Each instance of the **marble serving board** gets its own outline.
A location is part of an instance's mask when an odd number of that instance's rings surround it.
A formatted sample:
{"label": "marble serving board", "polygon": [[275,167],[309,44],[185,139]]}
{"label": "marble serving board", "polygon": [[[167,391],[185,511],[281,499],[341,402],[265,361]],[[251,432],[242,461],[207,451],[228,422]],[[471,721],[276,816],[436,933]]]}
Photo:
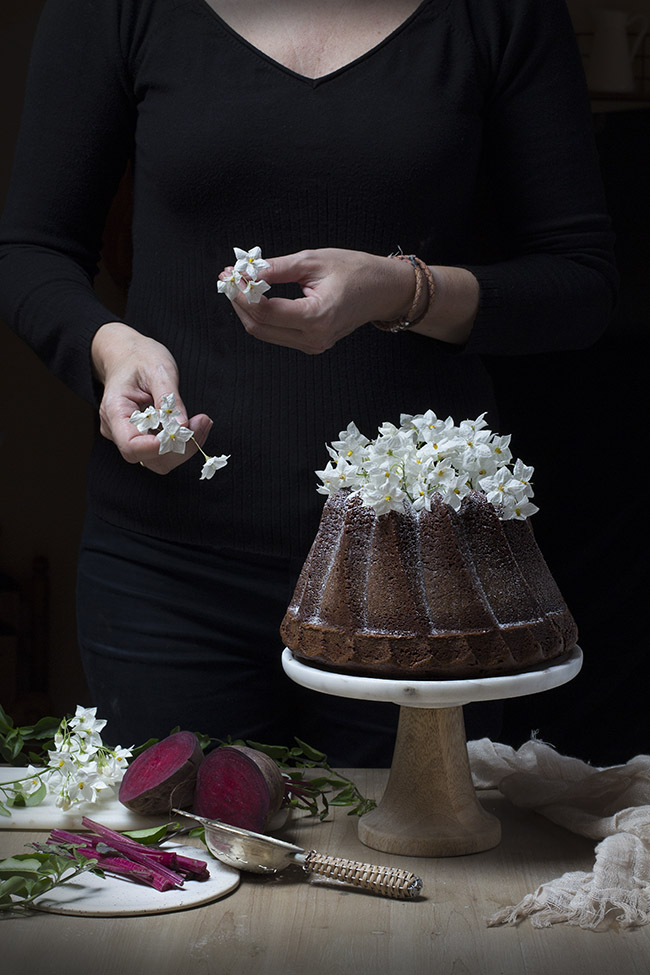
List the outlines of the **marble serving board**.
{"label": "marble serving board", "polygon": [[42,895],[34,903],[35,909],[57,914],[104,917],[167,913],[207,904],[222,897],[236,889],[240,880],[240,872],[215,859],[205,848],[190,847],[168,843],[163,846],[168,849],[178,850],[188,856],[203,860],[207,863],[210,877],[203,881],[186,880],[183,887],[166,891],[157,891],[147,886],[107,875],[101,878],[91,873],[84,873],[68,883],[63,884]]}
{"label": "marble serving board", "polygon": [[[113,829],[120,830],[141,829],[165,823],[175,818],[171,816],[143,816],[132,812],[120,803],[116,795],[98,800],[97,802],[75,805],[68,810],[57,807],[55,797],[48,795],[41,804],[31,807],[11,807],[11,817],[0,815],[0,829],[29,830],[47,830],[55,828],[71,830],[83,829],[81,818],[85,816]],[[27,768],[0,766],[0,784],[26,776]]]}

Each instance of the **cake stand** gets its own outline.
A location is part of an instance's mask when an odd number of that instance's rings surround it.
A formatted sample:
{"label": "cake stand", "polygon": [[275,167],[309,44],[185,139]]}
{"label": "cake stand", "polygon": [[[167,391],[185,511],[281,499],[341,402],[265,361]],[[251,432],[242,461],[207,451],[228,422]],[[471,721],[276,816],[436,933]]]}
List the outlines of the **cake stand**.
{"label": "cake stand", "polygon": [[497,846],[501,837],[500,820],[485,811],[478,801],[471,777],[464,726],[463,706],[471,702],[512,698],[546,691],[566,683],[576,676],[582,665],[582,651],[576,646],[570,653],[554,662],[514,675],[463,680],[415,681],[354,676],[322,670],[302,663],[286,648],[281,661],[287,676],[306,688],[335,696],[396,703],[401,709],[391,770],[384,795],[375,809],[361,817],[358,830],[359,840],[374,850],[404,855],[436,857],[476,853]]}

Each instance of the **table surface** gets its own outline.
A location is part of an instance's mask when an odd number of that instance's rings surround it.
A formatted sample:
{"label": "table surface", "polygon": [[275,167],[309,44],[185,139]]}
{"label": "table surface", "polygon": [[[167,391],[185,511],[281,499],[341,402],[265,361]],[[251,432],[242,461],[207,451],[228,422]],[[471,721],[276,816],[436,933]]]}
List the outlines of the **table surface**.
{"label": "table surface", "polygon": [[[397,901],[308,879],[296,865],[272,876],[243,874],[238,890],[210,904],[173,913],[119,918],[70,917],[43,913],[0,921],[0,954],[3,970],[11,975],[203,975],[394,975],[430,975],[647,975],[650,970],[650,925],[625,932],[614,929],[596,933],[565,925],[535,930],[528,920],[515,927],[487,927],[486,918],[498,908],[515,903],[540,884],[570,870],[591,870],[594,843],[551,824],[540,815],[517,809],[496,792],[478,793],[486,808],[501,819],[504,839],[494,850],[463,857],[428,859],[383,854],[363,846],[357,838],[357,819],[340,807],[325,824],[298,812],[279,835],[305,848],[358,860],[408,868],[423,878],[423,895],[418,901]],[[385,770],[348,771],[363,793],[379,799],[388,774]],[[0,830],[0,856],[22,852],[40,833]]]}

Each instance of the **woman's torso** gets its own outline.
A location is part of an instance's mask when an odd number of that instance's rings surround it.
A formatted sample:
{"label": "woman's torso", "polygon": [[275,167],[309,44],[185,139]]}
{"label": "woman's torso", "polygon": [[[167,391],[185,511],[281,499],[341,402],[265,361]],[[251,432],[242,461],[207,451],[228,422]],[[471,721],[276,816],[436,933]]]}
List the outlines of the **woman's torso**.
{"label": "woman's torso", "polygon": [[[132,47],[131,73],[137,109],[134,161],[134,260],[127,321],[169,345],[179,364],[182,394],[190,412],[207,412],[215,422],[206,449],[231,455],[230,464],[209,483],[198,483],[198,467],[189,463],[167,478],[153,480],[148,511],[149,533],[213,544],[220,549],[302,558],[313,536],[322,505],[312,472],[326,461],[325,447],[352,419],[371,437],[380,422],[428,409],[460,419],[494,408],[488,377],[477,358],[450,355],[424,336],[382,334],[368,323],[323,355],[313,357],[260,342],[248,336],[215,286],[218,271],[231,261],[232,247],[259,244],[268,256],[321,246],[336,246],[387,254],[401,247],[435,264],[470,262],[476,182],[481,160],[483,88],[476,66],[445,13],[449,0],[379,6],[385,15],[340,54],[323,36],[308,57],[292,61],[281,31],[275,47],[268,38],[262,51],[233,27],[250,28],[241,18],[228,24],[216,11],[233,14],[232,5],[206,0],[169,0],[149,6],[149,18]],[[125,470],[112,445],[98,441],[91,465],[91,495],[96,512],[107,519],[137,529],[141,513],[129,507],[129,482],[134,490],[141,471]],[[128,489],[114,494],[117,477]]]}

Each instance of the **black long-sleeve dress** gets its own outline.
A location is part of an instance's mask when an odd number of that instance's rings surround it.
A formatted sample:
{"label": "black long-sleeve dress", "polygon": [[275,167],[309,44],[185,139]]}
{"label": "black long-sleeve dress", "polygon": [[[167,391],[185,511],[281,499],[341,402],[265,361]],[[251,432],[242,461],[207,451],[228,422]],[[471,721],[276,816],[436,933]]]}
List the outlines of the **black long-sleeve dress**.
{"label": "black long-sleeve dress", "polygon": [[[364,55],[320,79],[305,78],[270,59],[233,31],[204,0],[48,0],[36,38],[12,183],[0,230],[0,313],[56,373],[84,399],[97,402],[89,349],[96,328],[117,316],[99,302],[92,288],[107,210],[128,160],[134,175],[133,264],[125,322],[169,347],[179,365],[182,395],[190,413],[205,412],[215,421],[206,449],[232,455],[228,466],[207,483],[199,480],[199,461],[186,463],[163,479],[124,463],[113,444],[97,436],[88,471],[89,514],[104,525],[169,545],[176,554],[210,551],[219,558],[296,573],[313,538],[322,507],[313,472],[325,464],[324,445],[352,420],[370,437],[382,421],[430,409],[458,420],[485,412],[496,427],[496,403],[480,354],[516,355],[589,345],[607,326],[616,286],[610,225],[605,212],[584,80],[570,21],[562,0],[424,0],[402,25]],[[318,357],[263,343],[247,335],[215,285],[218,271],[232,260],[232,247],[259,244],[267,257],[325,245],[388,255],[399,247],[433,264],[469,266],[480,283],[480,307],[470,340],[461,351],[420,335],[383,333],[368,323]],[[105,633],[97,642],[111,660],[119,657]]]}

